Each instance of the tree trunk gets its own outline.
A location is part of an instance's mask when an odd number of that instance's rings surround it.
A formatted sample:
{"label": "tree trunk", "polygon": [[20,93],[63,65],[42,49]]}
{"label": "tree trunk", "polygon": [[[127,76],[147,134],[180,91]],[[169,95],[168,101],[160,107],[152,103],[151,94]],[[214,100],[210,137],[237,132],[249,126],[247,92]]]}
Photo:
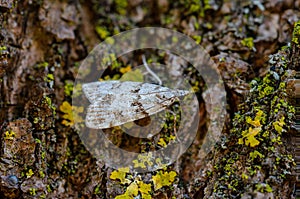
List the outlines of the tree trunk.
{"label": "tree trunk", "polygon": [[300,164],[300,160],[299,156],[300,152],[299,146],[300,142],[299,130],[300,132],[299,120],[300,122],[299,113],[299,103],[300,93],[299,89],[300,89],[299,79],[300,75],[299,76],[300,63],[299,59],[300,49],[299,40],[300,36],[299,32],[300,28],[299,20],[297,23],[295,23],[293,34],[292,45],[292,50],[290,56],[290,60],[289,68],[290,68],[295,71],[294,79],[292,79],[291,78],[289,87],[291,88],[290,97],[291,95],[291,102],[295,107],[296,112],[295,115],[295,122],[293,126],[294,133],[294,137],[293,137],[295,149],[294,150],[294,156],[296,164],[296,168],[294,172],[295,177],[296,175],[295,190],[295,194],[296,198],[300,197],[300,183],[299,178],[300,174],[299,172]]}
{"label": "tree trunk", "polygon": [[[300,1],[214,1],[192,1],[150,0],[104,1],[90,0],[86,1],[46,0],[0,0],[0,130],[1,136],[0,171],[0,198],[114,198],[123,194],[128,198],[133,198],[138,195],[143,198],[293,198],[295,178],[292,174],[295,163],[292,156],[294,147],[290,146],[292,126],[295,118],[289,95],[294,91],[289,91],[290,80],[296,74],[292,71],[299,69],[299,33],[295,32],[292,40],[292,27],[300,16]],[[194,87],[198,87],[199,110],[200,120],[197,138],[182,157],[164,170],[140,174],[125,172],[125,178],[131,182],[124,183],[118,178],[111,177],[120,171],[109,168],[101,161],[94,158],[84,146],[73,123],[72,117],[66,113],[71,111],[72,93],[74,82],[81,62],[96,45],[110,36],[133,28],[146,26],[162,27],[176,30],[191,37],[208,51],[217,65],[225,85],[227,97],[227,111],[222,135],[211,152],[205,158],[199,151],[207,128],[208,114],[201,93],[205,88],[205,84],[193,69],[188,68],[186,74],[192,77]],[[155,143],[128,138],[123,132],[116,131],[108,136],[116,141],[116,145],[132,149],[131,142],[141,143],[147,146]],[[139,60],[129,60],[125,58],[119,62],[125,63],[117,71],[109,70],[104,74],[113,79],[116,71],[119,76],[128,65],[139,66]],[[136,186],[137,193],[127,194],[130,186]],[[293,46],[277,50],[291,41]],[[142,190],[142,186],[150,186],[150,191]],[[162,60],[171,60],[169,53]],[[158,181],[168,177],[168,181]],[[172,62],[176,66],[182,63]]]}

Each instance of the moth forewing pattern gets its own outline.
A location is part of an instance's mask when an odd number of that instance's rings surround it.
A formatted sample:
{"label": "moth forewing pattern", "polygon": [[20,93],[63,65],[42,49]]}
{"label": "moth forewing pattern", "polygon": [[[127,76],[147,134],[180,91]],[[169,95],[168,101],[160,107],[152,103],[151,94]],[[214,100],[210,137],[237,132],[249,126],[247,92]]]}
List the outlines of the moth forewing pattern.
{"label": "moth forewing pattern", "polygon": [[154,84],[128,81],[120,82],[122,81],[105,81],[101,82],[95,82],[83,84],[82,88],[85,95],[91,103],[88,108],[85,123],[88,128],[97,129],[103,129],[117,126],[153,115],[165,109],[172,104],[178,98],[188,95],[191,92],[183,90],[172,89]]}

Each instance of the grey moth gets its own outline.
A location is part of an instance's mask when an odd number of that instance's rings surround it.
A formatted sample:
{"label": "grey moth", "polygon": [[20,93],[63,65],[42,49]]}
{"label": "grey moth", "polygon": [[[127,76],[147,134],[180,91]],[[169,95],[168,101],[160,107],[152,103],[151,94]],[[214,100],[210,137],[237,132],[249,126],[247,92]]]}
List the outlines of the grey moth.
{"label": "grey moth", "polygon": [[191,91],[172,89],[154,84],[138,82],[124,81],[105,81],[101,82],[95,82],[83,84],[81,88],[91,104],[88,107],[85,121],[87,128],[98,129],[102,129],[109,128],[144,118],[157,113],[165,109],[173,103],[180,97],[188,95]]}

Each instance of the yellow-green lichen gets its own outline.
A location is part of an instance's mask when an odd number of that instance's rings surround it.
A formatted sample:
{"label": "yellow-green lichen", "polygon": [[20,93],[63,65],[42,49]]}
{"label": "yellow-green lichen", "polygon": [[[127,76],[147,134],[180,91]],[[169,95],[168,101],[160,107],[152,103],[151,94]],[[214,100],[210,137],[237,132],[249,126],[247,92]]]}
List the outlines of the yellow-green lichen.
{"label": "yellow-green lichen", "polygon": [[293,33],[292,42],[296,44],[298,46],[300,46],[299,39],[300,41],[300,21],[297,21],[294,25],[294,29]]}
{"label": "yellow-green lichen", "polygon": [[285,121],[285,117],[283,115],[279,121],[277,121],[273,122],[273,126],[277,133],[280,134],[282,133],[284,129],[283,128],[284,124],[285,125],[284,119]]}
{"label": "yellow-green lichen", "polygon": [[68,101],[64,101],[60,107],[59,107],[61,112],[62,112],[65,114],[61,117],[63,118],[62,123],[63,124],[66,126],[74,126],[75,122],[78,123],[79,123],[83,122],[83,118],[78,114],[81,114],[83,111],[84,110],[83,107],[71,106]]}
{"label": "yellow-green lichen", "polygon": [[252,161],[258,157],[260,158],[264,158],[265,156],[256,150],[252,152],[250,152],[250,157],[252,160]]}
{"label": "yellow-green lichen", "polygon": [[261,125],[261,121],[264,117],[262,116],[264,115],[263,111],[259,110],[258,110],[256,114],[255,119],[253,120],[248,116],[246,117],[246,121],[247,123],[252,125],[254,127],[249,127],[249,129],[242,132],[242,138],[239,139],[238,143],[240,144],[244,144],[251,147],[255,147],[256,146],[260,143],[255,136],[257,136],[261,131],[262,130]]}
{"label": "yellow-green lichen", "polygon": [[202,36],[199,35],[195,35],[191,37],[194,39],[197,44],[200,44],[202,40]]}
{"label": "yellow-green lichen", "polygon": [[134,168],[146,168],[147,165],[152,166],[153,164],[152,160],[153,156],[152,158],[152,153],[147,153],[146,155],[144,154],[140,154],[138,155],[138,159],[136,160],[131,161],[134,163]]}
{"label": "yellow-green lichen", "polygon": [[141,195],[141,198],[144,199],[149,199],[151,198],[150,191],[152,190],[151,185],[151,184],[144,183],[144,182],[137,178],[133,180],[132,175],[130,175],[128,166],[125,168],[119,168],[119,169],[112,172],[110,176],[110,179],[117,180],[119,180],[121,184],[126,185],[127,185],[125,193],[117,196],[114,198],[119,199],[134,199],[136,196]]}
{"label": "yellow-green lichen", "polygon": [[[256,78],[250,83],[251,89],[248,97],[243,104],[240,105],[240,111],[234,115],[233,126],[228,136],[221,139],[217,146],[217,150],[221,151],[222,156],[217,159],[212,171],[215,175],[214,178],[216,178],[212,196],[233,197],[239,197],[246,190],[250,190],[260,192],[267,192],[279,193],[274,191],[279,184],[286,180],[287,176],[291,174],[291,169],[295,163],[286,150],[283,145],[283,134],[287,133],[295,114],[294,109],[287,100],[286,85],[288,74],[285,70],[287,67],[287,59],[281,54],[277,54],[275,60],[279,60],[280,66],[277,66],[266,74],[264,78]],[[266,177],[260,181],[254,180],[259,178],[263,172]],[[241,163],[248,165],[243,169],[241,169]]]}
{"label": "yellow-green lichen", "polygon": [[81,95],[82,93],[82,87],[80,83],[77,83],[74,87],[74,83],[72,81],[68,80],[66,82],[65,80],[64,91],[65,95],[68,97],[77,97]]}
{"label": "yellow-green lichen", "polygon": [[115,0],[116,9],[119,14],[122,15],[126,15],[127,11],[127,8],[128,4],[127,0]]}
{"label": "yellow-green lichen", "polygon": [[268,192],[269,193],[273,191],[270,185],[268,184],[262,183],[258,183],[260,184],[256,184],[255,187],[257,191],[262,192]]}
{"label": "yellow-green lichen", "polygon": [[43,178],[45,177],[45,173],[41,170],[39,171],[39,175],[42,179]]}
{"label": "yellow-green lichen", "polygon": [[205,11],[209,9],[211,9],[210,1],[208,0],[200,1],[202,0],[192,0],[192,1],[185,2],[187,1],[182,1],[183,6],[187,8],[187,10],[186,14],[189,15],[195,15],[200,17],[204,17],[205,15]]}
{"label": "yellow-green lichen", "polygon": [[249,48],[250,49],[254,49],[254,42],[252,37],[246,37],[248,38],[244,38],[241,42],[242,45]]}
{"label": "yellow-green lichen", "polygon": [[100,26],[96,26],[95,30],[96,30],[97,33],[101,39],[105,39],[110,35],[109,31],[107,31],[105,27]]}
{"label": "yellow-green lichen", "polygon": [[48,107],[52,109],[53,116],[54,115],[56,115],[56,108],[52,102],[51,98],[47,96],[43,96],[43,103],[45,103],[49,106]]}
{"label": "yellow-green lichen", "polygon": [[69,81],[65,81],[64,90],[65,95],[67,96],[71,96],[73,89],[73,82]]}
{"label": "yellow-green lichen", "polygon": [[94,190],[94,194],[96,195],[101,193],[101,189],[100,185],[97,185]]}
{"label": "yellow-green lichen", "polygon": [[125,168],[119,168],[119,169],[112,172],[110,176],[110,179],[116,180],[120,180],[120,183],[123,184],[127,184],[131,182],[129,179],[126,179],[126,176],[129,172],[129,168],[127,167]]}
{"label": "yellow-green lichen", "polygon": [[16,133],[12,130],[7,130],[9,131],[5,131],[4,135],[4,139],[7,140],[13,140],[15,137]]}
{"label": "yellow-green lichen", "polygon": [[163,147],[166,147],[167,145],[167,144],[164,140],[163,138],[160,138],[157,144]]}
{"label": "yellow-green lichen", "polygon": [[33,169],[29,169],[26,173],[26,177],[29,178],[35,173],[31,170]]}
{"label": "yellow-green lichen", "polygon": [[30,188],[29,191],[30,195],[31,195],[35,196],[36,194],[36,190],[37,192],[36,188]]}
{"label": "yellow-green lichen", "polygon": [[119,169],[112,172],[110,176],[110,179],[117,180],[119,180],[121,184],[126,186],[126,189],[124,194],[119,195],[114,198],[119,199],[133,199],[137,197],[144,199],[152,199],[151,194],[159,189],[166,186],[170,186],[174,182],[177,175],[178,174],[174,171],[170,171],[160,170],[155,173],[155,175],[152,175],[151,181],[147,183],[142,180],[141,181],[141,177],[136,177],[135,179],[132,177],[137,175],[130,175],[129,170],[129,168],[119,168]]}
{"label": "yellow-green lichen", "polygon": [[50,65],[49,64],[48,62],[42,62],[38,64],[34,67],[39,69],[42,68],[46,68]]}
{"label": "yellow-green lichen", "polygon": [[142,181],[138,180],[136,180],[130,184],[126,189],[125,193],[121,195],[116,196],[115,199],[133,199],[140,194],[142,199],[150,199],[152,198],[150,193],[151,189],[152,191],[151,184],[147,184]]}
{"label": "yellow-green lichen", "polygon": [[142,72],[140,72],[142,71],[138,69],[134,70],[131,70],[131,67],[129,66],[130,67],[128,71],[127,67],[128,69],[128,66],[124,68],[120,68],[120,72],[123,74],[120,79],[120,81],[127,81],[142,82],[144,81],[144,77]]}
{"label": "yellow-green lichen", "polygon": [[5,46],[0,46],[0,52],[3,51],[7,50],[7,47]]}
{"label": "yellow-green lichen", "polygon": [[155,191],[165,186],[169,186],[174,182],[175,178],[177,175],[175,171],[169,171],[171,172],[165,171],[160,170],[160,171],[157,172],[156,175],[152,176],[152,180],[154,185],[154,189]]}
{"label": "yellow-green lichen", "polygon": [[52,191],[51,186],[48,184],[46,187],[48,193],[51,193]]}

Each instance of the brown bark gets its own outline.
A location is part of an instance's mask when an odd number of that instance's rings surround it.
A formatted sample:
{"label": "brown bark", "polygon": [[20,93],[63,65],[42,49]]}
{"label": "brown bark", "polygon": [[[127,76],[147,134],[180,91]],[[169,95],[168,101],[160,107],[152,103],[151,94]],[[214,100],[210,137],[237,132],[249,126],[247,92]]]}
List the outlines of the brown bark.
{"label": "brown bark", "polygon": [[[241,197],[241,193],[249,197],[290,197],[292,190],[291,176],[279,182],[270,182],[275,193],[262,193],[250,186],[240,187],[238,192],[225,191],[223,195],[214,195],[214,184],[228,186],[226,182],[220,183],[218,176],[225,164],[220,157],[233,155],[230,147],[237,143],[237,136],[228,142],[232,126],[232,118],[249,90],[249,83],[253,78],[267,74],[271,65],[267,65],[268,56],[277,52],[280,47],[291,40],[291,28],[300,15],[299,10],[300,1],[270,1],[263,4],[264,9],[250,1],[236,1],[226,2],[210,1],[210,6],[206,5],[207,1],[200,1],[196,3],[185,1],[150,0],[142,1],[129,0],[125,6],[120,1],[69,1],[51,0],[25,1],[0,0],[0,131],[1,135],[0,170],[0,198],[111,198],[124,193],[127,187],[118,181],[109,178],[113,169],[105,167],[104,163],[95,159],[84,147],[75,129],[64,125],[60,105],[66,101],[71,102],[71,96],[65,94],[65,86],[74,80],[80,63],[99,41],[104,40],[96,27],[104,28],[111,35],[136,27],[149,26],[159,26],[180,31],[192,37],[196,40],[200,38],[202,46],[212,55],[218,66],[226,87],[228,107],[225,126],[223,130],[224,135],[218,144],[219,148],[209,154],[204,161],[199,149],[203,138],[200,134],[184,156],[168,169],[177,171],[177,177],[172,186],[154,191],[153,186],[151,196],[155,198],[178,198]],[[291,68],[299,68],[300,58],[299,47],[292,44]],[[289,135],[283,135],[284,145],[275,145],[280,154],[288,155],[290,150],[287,144]],[[250,185],[253,181],[265,183],[269,176],[259,177],[255,175],[249,178]],[[200,100],[200,117],[207,118],[204,101]],[[242,159],[232,164],[238,168],[245,168],[246,162]],[[205,120],[201,120],[199,132],[207,129]],[[251,150],[243,148],[241,157],[248,157]],[[124,138],[118,142],[129,145],[122,133],[115,136]],[[153,172],[142,176],[146,180],[150,181]],[[287,52],[282,52],[273,57],[287,57]],[[276,161],[265,154],[265,158],[260,161]],[[277,59],[274,63],[277,68],[282,67]],[[262,168],[262,175],[268,175],[266,168]],[[271,115],[269,121],[281,119]],[[245,109],[250,110],[252,105],[249,101]],[[236,127],[242,129],[244,124],[239,123]],[[198,82],[201,91],[205,86]],[[255,96],[247,100],[252,101]],[[281,98],[287,100],[286,95]],[[267,187],[261,187],[261,191]],[[253,118],[255,113],[250,114]],[[281,163],[282,168],[286,166]]]}

